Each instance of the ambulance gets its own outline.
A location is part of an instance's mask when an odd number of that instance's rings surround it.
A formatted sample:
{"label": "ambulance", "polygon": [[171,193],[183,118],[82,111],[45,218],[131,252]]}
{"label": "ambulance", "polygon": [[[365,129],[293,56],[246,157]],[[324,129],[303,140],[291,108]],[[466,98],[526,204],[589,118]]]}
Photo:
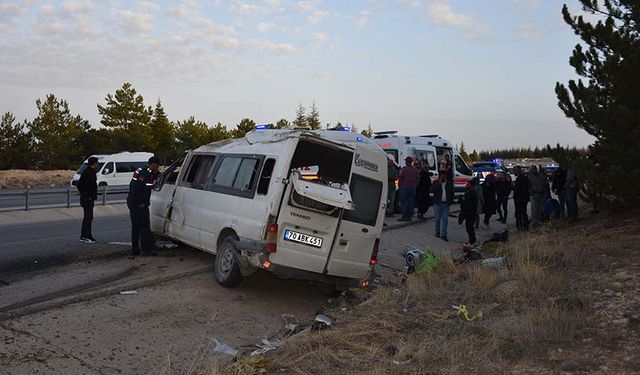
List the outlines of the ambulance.
{"label": "ambulance", "polygon": [[448,154],[453,165],[453,173],[455,190],[458,194],[463,192],[466,184],[469,180],[473,178],[473,173],[461,156],[459,152],[450,141],[444,139],[438,135],[427,135],[413,136],[399,135],[397,131],[383,131],[374,133],[373,141],[397,162],[401,166],[405,166],[404,159],[409,156],[416,160],[422,161],[433,175],[432,180],[434,181],[438,179],[439,170],[438,165],[445,160],[445,154]]}
{"label": "ambulance", "polygon": [[216,255],[214,276],[222,286],[234,286],[260,268],[283,277],[317,281],[344,287],[365,286],[376,262],[386,205],[387,179],[387,155],[373,141],[357,133],[342,130],[274,129],[267,125],[258,127],[242,138],[225,140],[204,145],[192,151],[165,169],[157,181],[151,197],[151,226],[154,233]]}

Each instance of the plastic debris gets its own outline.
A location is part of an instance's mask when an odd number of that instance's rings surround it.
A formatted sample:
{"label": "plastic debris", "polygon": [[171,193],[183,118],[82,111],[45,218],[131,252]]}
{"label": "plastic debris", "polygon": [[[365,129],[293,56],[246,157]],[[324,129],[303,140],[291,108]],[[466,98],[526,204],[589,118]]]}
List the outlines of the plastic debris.
{"label": "plastic debris", "polygon": [[482,317],[482,311],[480,311],[475,315],[470,315],[465,305],[453,305],[452,308],[457,311],[458,315],[463,317],[466,321],[473,321],[477,319]]}
{"label": "plastic debris", "polygon": [[215,344],[213,351],[216,352],[234,356],[238,355],[238,351],[230,346],[224,343],[222,343],[216,338],[213,339],[213,340]]}
{"label": "plastic debris", "polygon": [[261,355],[271,351],[275,350],[284,344],[283,343],[282,341],[276,338],[271,340],[267,339],[262,339],[261,344],[256,345],[260,348],[256,350],[251,353],[251,356],[257,355]]}
{"label": "plastic debris", "polygon": [[481,265],[486,268],[494,269],[499,268],[505,267],[507,263],[507,259],[504,257],[497,257],[495,258],[489,258],[482,260]]}
{"label": "plastic debris", "polygon": [[392,363],[395,365],[401,366],[409,364],[412,361],[410,360],[400,361],[396,360],[392,360]]}
{"label": "plastic debris", "polygon": [[135,290],[128,290],[126,291],[122,291],[118,294],[123,295],[136,295],[139,293]]}
{"label": "plastic debris", "polygon": [[282,314],[281,317],[284,321],[285,325],[284,324],[285,336],[288,336],[294,333],[297,328],[299,324],[299,322],[295,316],[291,314]]}
{"label": "plastic debris", "polygon": [[424,256],[420,265],[416,267],[415,272],[416,275],[421,275],[419,274],[427,273],[436,267],[439,263],[437,257],[430,251],[428,251]]}
{"label": "plastic debris", "polygon": [[317,314],[314,323],[312,323],[311,328],[312,331],[317,331],[329,328],[331,326],[332,322],[331,318],[323,314]]}
{"label": "plastic debris", "polygon": [[170,249],[178,247],[179,246],[170,241],[156,241],[155,244],[155,248],[162,249]]}

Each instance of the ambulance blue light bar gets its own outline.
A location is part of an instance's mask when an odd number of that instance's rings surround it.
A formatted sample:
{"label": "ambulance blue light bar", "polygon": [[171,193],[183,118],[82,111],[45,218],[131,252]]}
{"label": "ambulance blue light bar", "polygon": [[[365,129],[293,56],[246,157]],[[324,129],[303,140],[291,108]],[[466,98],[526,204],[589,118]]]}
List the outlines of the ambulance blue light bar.
{"label": "ambulance blue light bar", "polygon": [[255,126],[255,130],[260,130],[273,129],[273,125],[271,124],[259,124]]}

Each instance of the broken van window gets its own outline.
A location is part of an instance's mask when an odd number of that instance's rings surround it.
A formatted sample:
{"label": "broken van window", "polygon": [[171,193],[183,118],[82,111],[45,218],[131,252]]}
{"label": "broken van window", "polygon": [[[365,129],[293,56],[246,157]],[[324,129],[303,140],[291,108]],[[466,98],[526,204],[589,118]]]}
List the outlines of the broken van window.
{"label": "broken van window", "polygon": [[258,184],[257,193],[261,195],[266,195],[268,192],[271,179],[275,164],[275,159],[270,158],[265,161],[261,176]]}

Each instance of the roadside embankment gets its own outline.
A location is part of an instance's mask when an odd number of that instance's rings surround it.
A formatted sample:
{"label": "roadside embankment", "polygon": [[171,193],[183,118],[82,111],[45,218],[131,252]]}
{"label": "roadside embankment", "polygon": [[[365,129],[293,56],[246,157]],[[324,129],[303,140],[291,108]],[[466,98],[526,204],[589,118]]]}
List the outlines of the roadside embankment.
{"label": "roadside embankment", "polygon": [[[637,258],[640,240],[640,220],[635,216],[599,216],[585,219],[576,224],[561,223],[555,227],[546,227],[534,233],[512,235],[510,241],[485,245],[485,255],[507,256],[508,266],[489,270],[477,262],[461,263],[443,254],[436,269],[419,276],[409,276],[402,287],[377,287],[365,302],[343,300],[325,312],[335,320],[331,328],[317,332],[298,334],[287,340],[285,345],[260,361],[252,357],[242,357],[221,373],[232,373],[237,370],[246,373],[254,366],[276,373],[282,372],[315,374],[338,373],[386,374],[391,373],[556,373],[560,371],[630,374],[640,372],[639,340],[640,324],[640,262]],[[465,305],[468,317],[451,307]]]}
{"label": "roadside embankment", "polygon": [[45,171],[35,170],[0,170],[0,189],[23,189],[28,187],[32,188],[55,187],[67,187],[75,171],[69,170],[49,170]]}

